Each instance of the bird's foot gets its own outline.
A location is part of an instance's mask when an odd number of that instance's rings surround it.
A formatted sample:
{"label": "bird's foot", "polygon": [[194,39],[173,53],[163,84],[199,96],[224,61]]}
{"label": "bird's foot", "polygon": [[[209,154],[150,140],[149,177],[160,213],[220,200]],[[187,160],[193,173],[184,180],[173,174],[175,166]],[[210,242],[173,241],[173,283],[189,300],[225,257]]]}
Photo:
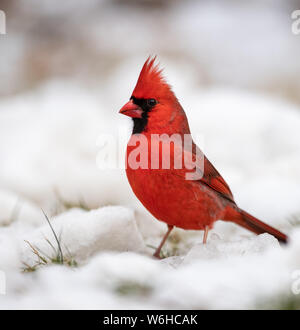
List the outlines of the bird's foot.
{"label": "bird's foot", "polygon": [[205,226],[204,234],[203,239],[203,244],[206,244],[208,235],[209,227],[207,226]]}
{"label": "bird's foot", "polygon": [[153,256],[158,259],[162,259],[160,255],[160,254],[162,247],[167,239],[174,226],[172,225],[168,225],[168,230],[166,234],[164,236],[159,246],[155,252]]}
{"label": "bird's foot", "polygon": [[153,257],[157,258],[158,259],[162,259],[160,255],[160,251],[156,251],[153,255]]}

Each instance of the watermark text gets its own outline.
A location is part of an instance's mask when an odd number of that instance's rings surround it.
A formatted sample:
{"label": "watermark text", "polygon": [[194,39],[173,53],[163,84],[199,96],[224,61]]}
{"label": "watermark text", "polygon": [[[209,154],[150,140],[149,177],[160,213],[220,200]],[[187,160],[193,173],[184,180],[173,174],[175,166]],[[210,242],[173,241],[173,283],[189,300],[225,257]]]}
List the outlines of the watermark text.
{"label": "watermark text", "polygon": [[4,271],[0,271],[0,295],[5,295],[6,293],[6,276]]}
{"label": "watermark text", "polygon": [[118,136],[110,134],[102,134],[98,137],[97,146],[100,149],[97,155],[96,163],[98,168],[103,170],[110,169],[123,169],[123,168],[135,170],[140,169],[145,170],[149,169],[154,170],[181,170],[177,174],[184,175],[186,180],[199,180],[203,177],[204,161],[204,155],[200,149],[195,145],[202,140],[198,135],[195,144],[190,134],[174,134],[170,135],[166,134],[133,134],[130,138],[127,144],[127,150],[126,155],[121,151],[125,149],[124,142],[126,139],[126,133],[120,131]]}
{"label": "watermark text", "polygon": [[300,33],[300,10],[294,10],[291,15],[291,18],[295,21],[293,21],[291,29],[293,34],[295,35],[299,35]]}
{"label": "watermark text", "polygon": [[2,10],[0,10],[0,35],[2,34],[6,34],[6,15],[4,11]]}

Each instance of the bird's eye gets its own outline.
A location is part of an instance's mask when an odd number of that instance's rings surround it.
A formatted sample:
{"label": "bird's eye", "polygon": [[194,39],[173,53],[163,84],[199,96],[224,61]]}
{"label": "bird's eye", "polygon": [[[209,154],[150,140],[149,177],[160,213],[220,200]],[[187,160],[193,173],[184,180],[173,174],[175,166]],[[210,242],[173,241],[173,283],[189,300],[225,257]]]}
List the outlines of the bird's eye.
{"label": "bird's eye", "polygon": [[148,99],[147,102],[148,106],[152,107],[156,105],[157,103],[157,101],[155,99],[151,98],[152,99]]}

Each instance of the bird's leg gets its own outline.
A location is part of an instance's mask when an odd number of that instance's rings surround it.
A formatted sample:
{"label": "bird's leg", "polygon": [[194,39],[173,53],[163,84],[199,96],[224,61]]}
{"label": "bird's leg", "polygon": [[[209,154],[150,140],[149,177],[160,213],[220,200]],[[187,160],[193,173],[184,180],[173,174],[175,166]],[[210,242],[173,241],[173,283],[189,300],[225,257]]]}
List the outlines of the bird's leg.
{"label": "bird's leg", "polygon": [[206,244],[207,240],[207,239],[209,228],[208,226],[205,226],[204,234],[203,239],[203,244]]}
{"label": "bird's leg", "polygon": [[164,236],[160,244],[156,250],[153,256],[159,259],[160,259],[160,253],[161,249],[168,237],[174,226],[172,225],[168,225],[168,230],[166,234]]}

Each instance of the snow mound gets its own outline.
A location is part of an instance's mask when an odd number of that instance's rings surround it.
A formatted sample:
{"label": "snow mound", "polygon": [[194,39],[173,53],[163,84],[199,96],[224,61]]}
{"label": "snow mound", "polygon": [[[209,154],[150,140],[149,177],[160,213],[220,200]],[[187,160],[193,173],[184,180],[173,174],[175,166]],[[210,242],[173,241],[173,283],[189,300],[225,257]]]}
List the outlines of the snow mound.
{"label": "snow mound", "polygon": [[[79,268],[71,269],[66,267],[50,266],[42,268],[34,274],[26,274],[27,278],[12,282],[11,292],[4,303],[6,307],[29,308],[110,308],[124,309],[124,303],[128,309],[135,308],[203,308],[207,309],[222,308],[254,308],[260,299],[271,299],[275,296],[289,293],[292,282],[291,275],[297,263],[292,256],[299,252],[299,248],[295,249],[295,241],[286,249],[279,248],[275,241],[267,235],[260,235],[257,240],[261,246],[265,246],[259,253],[249,245],[248,254],[242,254],[245,249],[245,243],[241,240],[236,242],[234,250],[231,242],[222,242],[223,249],[217,246],[221,243],[214,240],[209,244],[219,250],[217,258],[211,256],[209,249],[203,249],[202,254],[191,253],[196,247],[186,256],[180,257],[172,257],[159,261],[149,257],[130,252],[113,253],[103,252],[92,257],[87,264]],[[27,290],[27,295],[22,295],[20,288]],[[235,250],[235,255],[229,256],[228,251]],[[295,236],[299,242],[299,232]]]}
{"label": "snow mound", "polygon": [[36,226],[41,224],[41,212],[34,203],[24,198],[20,198],[20,196],[15,193],[8,191],[4,190],[0,190],[0,210],[1,208],[0,216],[0,226],[9,226],[12,222],[20,220],[25,225],[29,225]]}
{"label": "snow mound", "polygon": [[[64,253],[69,254],[74,258],[79,261],[86,259],[91,256],[102,251],[126,251],[145,252],[145,245],[143,239],[137,227],[133,211],[127,208],[119,206],[108,206],[96,210],[86,211],[79,209],[72,209],[57,216],[51,220],[51,224],[61,244]],[[49,225],[45,225],[37,229],[29,236],[25,239],[33,246],[36,247],[46,255],[54,254],[51,246],[57,246],[57,243]],[[26,247],[22,253],[27,257],[26,264],[32,264],[34,255],[29,251],[31,247]],[[51,242],[50,246],[47,240]]]}
{"label": "snow mound", "polygon": [[260,235],[247,238],[243,237],[238,240],[229,242],[218,240],[210,240],[206,245],[200,244],[196,245],[192,248],[184,259],[184,263],[189,263],[195,260],[200,259],[213,259],[236,256],[245,256],[253,254],[259,254],[271,248],[275,249],[279,247],[279,243],[277,239],[273,236],[266,233]]}

